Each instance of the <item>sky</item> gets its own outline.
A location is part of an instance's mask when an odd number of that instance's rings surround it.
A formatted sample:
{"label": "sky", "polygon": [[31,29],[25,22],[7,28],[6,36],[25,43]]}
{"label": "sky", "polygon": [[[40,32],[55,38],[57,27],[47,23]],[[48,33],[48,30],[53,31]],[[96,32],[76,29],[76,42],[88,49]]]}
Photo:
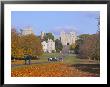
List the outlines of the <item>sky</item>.
{"label": "sky", "polygon": [[51,32],[56,36],[59,36],[61,31],[63,31],[67,32],[74,31],[78,33],[76,34],[92,34],[96,33],[96,32],[98,28],[97,26],[98,22],[96,18],[98,18],[100,14],[100,12],[98,11],[12,11],[11,14],[11,23],[12,27],[14,27],[19,31],[21,29],[23,29],[27,27],[27,26],[31,26],[33,31],[36,35],[40,35],[42,31],[43,32],[46,32],[44,33]]}

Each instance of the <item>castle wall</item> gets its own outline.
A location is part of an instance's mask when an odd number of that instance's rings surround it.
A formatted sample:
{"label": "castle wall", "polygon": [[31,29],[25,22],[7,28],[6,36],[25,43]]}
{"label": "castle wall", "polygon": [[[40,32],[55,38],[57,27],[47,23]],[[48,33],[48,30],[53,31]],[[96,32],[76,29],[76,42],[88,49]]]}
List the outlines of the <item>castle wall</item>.
{"label": "castle wall", "polygon": [[32,30],[32,28],[28,27],[30,28],[21,29],[21,35],[23,35],[34,34]]}
{"label": "castle wall", "polygon": [[66,44],[70,45],[74,43],[75,43],[75,41],[77,37],[75,32],[72,32],[66,33],[63,31],[62,33],[61,31],[60,37],[61,35],[61,39],[62,45],[68,45]]}

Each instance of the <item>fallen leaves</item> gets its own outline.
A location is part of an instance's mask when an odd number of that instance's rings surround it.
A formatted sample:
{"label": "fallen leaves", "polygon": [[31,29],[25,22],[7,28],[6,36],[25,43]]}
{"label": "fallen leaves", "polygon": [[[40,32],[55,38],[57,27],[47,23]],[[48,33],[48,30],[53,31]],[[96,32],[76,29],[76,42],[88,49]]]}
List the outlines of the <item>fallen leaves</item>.
{"label": "fallen leaves", "polygon": [[84,72],[79,70],[74,67],[69,67],[69,65],[62,63],[49,63],[47,64],[37,64],[27,65],[15,67],[12,68],[11,75],[13,77],[95,77],[99,75],[97,75],[92,73]]}

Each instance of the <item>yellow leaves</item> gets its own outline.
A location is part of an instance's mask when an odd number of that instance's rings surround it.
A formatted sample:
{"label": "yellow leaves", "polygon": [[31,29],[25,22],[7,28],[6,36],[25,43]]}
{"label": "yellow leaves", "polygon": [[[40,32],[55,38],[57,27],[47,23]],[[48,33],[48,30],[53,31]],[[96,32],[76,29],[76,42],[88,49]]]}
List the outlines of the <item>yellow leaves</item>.
{"label": "yellow leaves", "polygon": [[17,48],[13,50],[11,54],[13,57],[18,58],[23,58],[24,55],[23,50],[24,49],[18,48]]}
{"label": "yellow leaves", "polygon": [[11,76],[14,77],[86,77],[97,76],[95,74],[87,73],[88,72],[83,72],[74,68],[75,67],[70,67],[69,65],[61,63],[49,63],[47,64],[37,64],[29,65],[21,66],[13,68],[12,69]]}
{"label": "yellow leaves", "polygon": [[17,34],[20,32],[18,32],[12,31],[11,34],[12,35],[11,38],[11,53],[12,51],[11,55],[15,58],[23,58],[24,54],[30,54],[31,56],[35,55],[38,56],[42,54],[43,52],[42,51],[42,47],[40,39],[36,36],[32,34],[28,35],[23,35],[25,36]]}
{"label": "yellow leaves", "polygon": [[76,46],[76,44],[72,44],[71,46],[70,44],[70,50],[74,50]]}
{"label": "yellow leaves", "polygon": [[23,53],[25,54],[29,54],[32,55],[32,49],[30,48],[26,49],[28,50],[23,49]]}

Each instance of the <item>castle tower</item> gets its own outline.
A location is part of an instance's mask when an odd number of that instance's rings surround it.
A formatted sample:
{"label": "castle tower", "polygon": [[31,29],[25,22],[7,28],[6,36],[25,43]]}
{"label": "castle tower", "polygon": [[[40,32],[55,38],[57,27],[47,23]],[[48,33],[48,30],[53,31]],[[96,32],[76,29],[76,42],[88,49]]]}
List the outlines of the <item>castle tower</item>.
{"label": "castle tower", "polygon": [[70,38],[71,36],[70,41],[71,39],[70,44],[74,44],[77,38],[76,32],[70,32]]}
{"label": "castle tower", "polygon": [[77,39],[76,32],[72,32],[66,33],[64,31],[60,33],[61,41],[62,45],[70,45],[74,43],[75,43],[76,39]]}
{"label": "castle tower", "polygon": [[27,27],[23,29],[21,29],[21,35],[23,35],[34,34],[31,27]]}
{"label": "castle tower", "polygon": [[41,40],[43,40],[45,35],[45,33],[43,32],[41,32]]}
{"label": "castle tower", "polygon": [[67,39],[66,34],[63,30],[60,34],[61,40],[62,45],[66,45],[67,43]]}

